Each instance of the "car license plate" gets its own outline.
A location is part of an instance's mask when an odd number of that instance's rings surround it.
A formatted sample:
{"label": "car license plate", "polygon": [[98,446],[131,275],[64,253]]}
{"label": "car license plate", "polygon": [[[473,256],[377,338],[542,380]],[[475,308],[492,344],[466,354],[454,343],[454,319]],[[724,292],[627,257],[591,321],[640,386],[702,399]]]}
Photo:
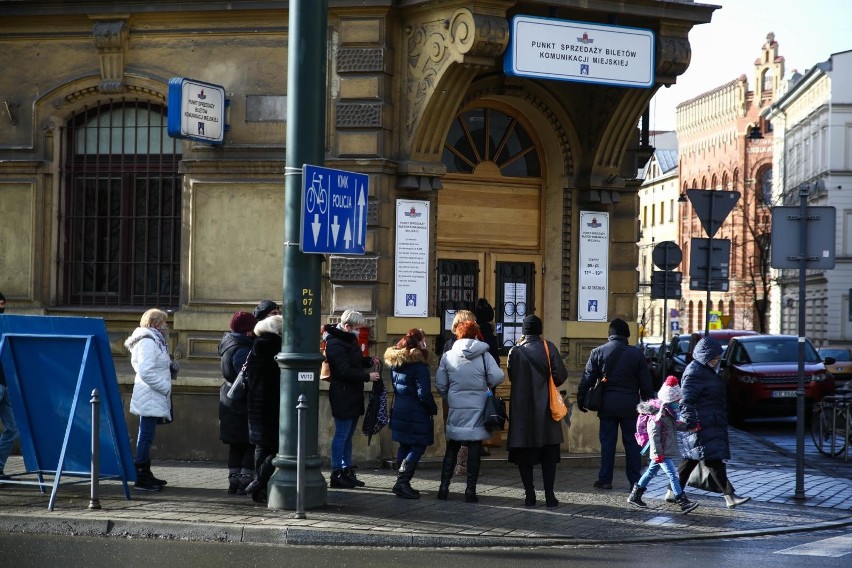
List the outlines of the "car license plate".
{"label": "car license plate", "polygon": [[796,391],[789,390],[791,391],[772,391],[772,398],[783,398],[796,397],[797,395]]}

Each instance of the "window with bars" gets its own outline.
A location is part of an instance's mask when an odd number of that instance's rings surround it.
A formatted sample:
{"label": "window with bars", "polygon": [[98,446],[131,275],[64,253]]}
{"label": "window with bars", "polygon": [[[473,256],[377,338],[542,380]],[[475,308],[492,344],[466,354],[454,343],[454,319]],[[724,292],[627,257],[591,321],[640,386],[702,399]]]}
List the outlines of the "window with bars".
{"label": "window with bars", "polygon": [[179,302],[181,206],[181,181],[178,171],[182,150],[182,142],[167,136],[166,109],[154,103],[136,100],[111,100],[85,109],[70,121],[65,137],[64,216],[60,285],[65,304],[70,306],[175,308]]}
{"label": "window with bars", "polygon": [[444,322],[444,328],[438,340],[437,352],[441,353],[445,342],[453,338],[450,326],[457,310],[468,310],[473,311],[477,298],[479,263],[475,260],[442,259],[438,260],[438,310]]}

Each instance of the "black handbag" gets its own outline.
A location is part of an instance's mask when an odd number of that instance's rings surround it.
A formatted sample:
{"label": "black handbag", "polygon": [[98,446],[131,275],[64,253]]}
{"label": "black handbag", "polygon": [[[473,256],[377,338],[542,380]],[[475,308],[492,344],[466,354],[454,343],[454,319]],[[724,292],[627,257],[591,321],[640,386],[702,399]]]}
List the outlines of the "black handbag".
{"label": "black handbag", "polygon": [[487,431],[491,433],[502,431],[507,420],[507,414],[505,401],[501,398],[494,395],[489,390],[484,407],[484,425]]}
{"label": "black handbag", "polygon": [[[504,429],[507,418],[506,402],[502,399],[494,394],[488,389],[483,412],[484,414],[484,426],[489,433],[499,432]],[[487,363],[483,353],[483,365],[485,374],[486,386],[487,386]]]}
{"label": "black handbag", "polygon": [[611,355],[613,359],[609,366],[605,360],[602,371],[602,377],[598,379],[595,383],[586,393],[583,405],[587,410],[597,411],[601,409],[603,393],[607,380],[607,376],[606,368],[608,367],[610,371],[614,368],[618,360],[625,349],[621,348]]}
{"label": "black handbag", "polygon": [[691,472],[687,482],[687,486],[715,493],[723,493],[722,488],[721,489],[715,480],[710,474],[710,469],[705,465],[703,461],[699,461],[698,465]]}

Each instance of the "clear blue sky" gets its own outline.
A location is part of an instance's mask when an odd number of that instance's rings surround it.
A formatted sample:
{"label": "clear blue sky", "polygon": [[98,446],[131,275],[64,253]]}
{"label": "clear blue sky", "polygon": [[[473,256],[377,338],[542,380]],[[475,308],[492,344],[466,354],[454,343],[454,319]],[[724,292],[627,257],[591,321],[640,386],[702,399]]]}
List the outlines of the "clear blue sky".
{"label": "clear blue sky", "polygon": [[737,78],[742,74],[746,75],[750,89],[754,88],[753,65],[769,32],[774,32],[779,46],[779,54],[785,58],[785,79],[789,77],[795,69],[802,73],[817,63],[827,60],[832,53],[852,50],[852,0],[701,0],[701,3],[723,6],[714,12],[712,22],[694,27],[689,36],[692,48],[692,59],[689,67],[673,86],[659,89],[650,106],[651,129],[656,130],[675,130],[675,109],[678,104]]}

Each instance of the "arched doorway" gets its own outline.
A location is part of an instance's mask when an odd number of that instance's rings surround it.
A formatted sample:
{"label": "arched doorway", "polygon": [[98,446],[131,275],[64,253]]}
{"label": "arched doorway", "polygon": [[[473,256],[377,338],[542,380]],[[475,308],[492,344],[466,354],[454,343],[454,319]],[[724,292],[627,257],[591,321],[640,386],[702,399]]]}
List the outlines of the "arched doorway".
{"label": "arched doorway", "polygon": [[541,153],[531,127],[509,107],[495,103],[463,109],[453,121],[445,143],[442,160],[447,169],[437,207],[438,310],[443,320],[441,344],[450,334],[449,329],[455,309],[473,309],[478,298],[486,298],[495,308],[498,338],[503,356],[520,336],[522,318],[529,313],[541,314],[543,237],[542,222],[543,186]]}

